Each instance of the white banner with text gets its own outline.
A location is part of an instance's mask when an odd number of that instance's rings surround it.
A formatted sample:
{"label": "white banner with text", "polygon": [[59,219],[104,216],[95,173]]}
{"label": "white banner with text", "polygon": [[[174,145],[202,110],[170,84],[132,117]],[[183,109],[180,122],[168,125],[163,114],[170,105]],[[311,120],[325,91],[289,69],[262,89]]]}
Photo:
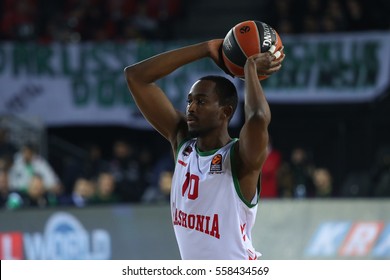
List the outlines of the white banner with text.
{"label": "white banner with text", "polygon": [[[142,42],[115,43],[111,42],[105,43],[64,44],[0,43],[0,115],[13,115],[38,118],[47,126],[75,125],[122,125],[140,128],[150,128],[137,108],[126,85],[123,70],[126,66],[161,52],[185,45],[190,42],[177,42],[154,43]],[[286,57],[282,70],[263,82],[268,101],[278,103],[359,102],[372,100],[384,92],[390,83],[390,33],[364,33],[356,34],[286,36],[282,38],[285,47]],[[199,77],[210,74],[224,74],[208,59],[203,59],[179,69],[158,82],[178,110],[184,111],[188,91],[193,82]],[[243,94],[243,82],[238,79],[233,79],[240,92],[240,98]],[[238,124],[240,114],[237,113],[232,125]]]}

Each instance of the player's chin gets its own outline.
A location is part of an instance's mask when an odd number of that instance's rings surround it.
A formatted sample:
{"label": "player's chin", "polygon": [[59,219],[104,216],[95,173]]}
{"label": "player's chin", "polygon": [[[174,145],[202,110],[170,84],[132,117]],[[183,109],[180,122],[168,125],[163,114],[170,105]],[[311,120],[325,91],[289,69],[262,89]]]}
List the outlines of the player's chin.
{"label": "player's chin", "polygon": [[188,132],[190,137],[193,138],[199,137],[201,133],[200,134],[200,130],[195,128],[195,127],[188,125]]}

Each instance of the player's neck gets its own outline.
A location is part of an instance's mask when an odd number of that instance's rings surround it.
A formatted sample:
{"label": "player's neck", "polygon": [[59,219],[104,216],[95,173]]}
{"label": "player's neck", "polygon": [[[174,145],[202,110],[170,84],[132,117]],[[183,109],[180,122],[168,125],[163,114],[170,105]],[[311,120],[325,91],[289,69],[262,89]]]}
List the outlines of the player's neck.
{"label": "player's neck", "polygon": [[217,136],[216,138],[215,135],[211,135],[199,137],[197,139],[197,149],[202,152],[214,150],[222,147],[229,143],[232,139],[227,132],[223,134]]}

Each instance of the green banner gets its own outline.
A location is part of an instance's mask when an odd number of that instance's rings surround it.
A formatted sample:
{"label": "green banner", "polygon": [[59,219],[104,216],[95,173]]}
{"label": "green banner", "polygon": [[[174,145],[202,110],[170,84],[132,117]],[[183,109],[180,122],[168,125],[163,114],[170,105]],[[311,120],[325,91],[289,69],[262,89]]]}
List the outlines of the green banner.
{"label": "green banner", "polygon": [[285,48],[286,58],[281,71],[277,73],[266,81],[264,86],[271,102],[345,102],[368,101],[383,93],[390,83],[389,69],[390,65],[390,33],[367,33],[359,34],[345,34],[314,36],[288,36],[282,38]]}
{"label": "green banner", "polygon": [[[119,124],[143,128],[150,128],[137,109],[126,85],[123,70],[126,66],[167,50],[191,44],[185,40],[176,42],[150,42],[65,44],[5,43],[0,44],[0,95],[2,99],[0,106],[0,114],[15,114],[28,117],[32,116],[40,118],[48,126],[76,124]],[[286,58],[280,71],[262,82],[269,102],[299,103],[310,102],[346,102],[369,101],[382,94],[389,85],[390,74],[390,33],[364,33],[315,36],[281,36],[285,47]],[[158,82],[176,107],[184,112],[186,97],[190,87],[197,78],[209,74],[225,74],[209,59],[202,59],[179,69]],[[232,79],[237,86],[242,96],[244,83],[239,79]],[[238,120],[237,116],[233,121],[233,126]]]}

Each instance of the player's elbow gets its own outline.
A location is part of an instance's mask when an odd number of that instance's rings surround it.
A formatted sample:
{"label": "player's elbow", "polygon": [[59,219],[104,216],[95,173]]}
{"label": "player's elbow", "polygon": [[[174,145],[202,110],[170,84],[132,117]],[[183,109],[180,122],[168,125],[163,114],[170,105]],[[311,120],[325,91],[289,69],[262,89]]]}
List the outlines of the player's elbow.
{"label": "player's elbow", "polygon": [[137,72],[134,66],[127,66],[126,68],[125,66],[124,72],[127,83],[130,85],[136,81],[137,79]]}
{"label": "player's elbow", "polygon": [[142,86],[153,83],[156,80],[154,76],[152,76],[146,68],[140,64],[132,64],[134,65],[127,66],[124,70],[126,80],[129,87],[136,86]]}
{"label": "player's elbow", "polygon": [[247,115],[247,121],[250,122],[256,123],[260,126],[266,128],[267,128],[271,121],[271,115],[269,111],[265,110],[259,110],[256,110]]}

